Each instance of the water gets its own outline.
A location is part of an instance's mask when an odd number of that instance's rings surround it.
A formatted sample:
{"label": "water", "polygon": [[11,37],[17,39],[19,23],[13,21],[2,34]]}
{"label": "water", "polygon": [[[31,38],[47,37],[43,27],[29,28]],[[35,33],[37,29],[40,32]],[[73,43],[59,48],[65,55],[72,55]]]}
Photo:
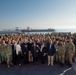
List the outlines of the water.
{"label": "water", "polygon": [[[76,33],[76,29],[54,29],[56,30],[54,31],[58,33],[59,32],[65,32],[66,33],[67,32]],[[47,34],[50,33],[48,34],[54,33],[54,32],[27,32],[24,34]],[[5,31],[0,31],[0,34],[6,34],[15,33],[19,33],[16,31],[7,31],[9,32]]]}
{"label": "water", "polygon": [[56,29],[56,32],[67,32],[76,33],[76,29]]}

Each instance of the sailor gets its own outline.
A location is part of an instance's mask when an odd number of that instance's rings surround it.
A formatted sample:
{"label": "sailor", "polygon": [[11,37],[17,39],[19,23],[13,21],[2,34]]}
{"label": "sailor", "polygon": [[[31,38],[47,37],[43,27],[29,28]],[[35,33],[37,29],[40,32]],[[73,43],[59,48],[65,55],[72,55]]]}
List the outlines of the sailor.
{"label": "sailor", "polygon": [[12,48],[11,41],[8,41],[8,43],[6,47],[6,53],[7,63],[8,69],[12,64]]}
{"label": "sailor", "polygon": [[65,47],[64,42],[61,41],[59,47],[58,53],[60,65],[63,66],[64,66],[65,60]]}
{"label": "sailor", "polygon": [[72,66],[72,62],[74,50],[73,42],[71,40],[67,42],[69,43],[66,45],[67,50],[66,48],[67,54],[66,56],[69,64],[69,68],[70,67]]}
{"label": "sailor", "polygon": [[6,47],[5,40],[3,38],[1,45],[1,53],[2,63],[6,62]]}

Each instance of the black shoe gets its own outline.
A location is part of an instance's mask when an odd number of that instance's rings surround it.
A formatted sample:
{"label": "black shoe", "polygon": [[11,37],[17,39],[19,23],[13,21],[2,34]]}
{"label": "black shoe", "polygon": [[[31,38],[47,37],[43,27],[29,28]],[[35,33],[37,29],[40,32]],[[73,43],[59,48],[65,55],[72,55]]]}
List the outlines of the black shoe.
{"label": "black shoe", "polygon": [[75,59],[73,59],[73,62],[75,62]]}
{"label": "black shoe", "polygon": [[36,65],[36,63],[34,61],[34,65]]}
{"label": "black shoe", "polygon": [[58,61],[55,61],[55,63],[58,63]]}
{"label": "black shoe", "polygon": [[21,66],[21,63],[18,65]]}
{"label": "black shoe", "polygon": [[69,64],[69,67],[72,67],[72,64]]}
{"label": "black shoe", "polygon": [[65,65],[62,63],[61,66],[62,67]]}
{"label": "black shoe", "polygon": [[36,62],[37,65],[40,63]]}
{"label": "black shoe", "polygon": [[69,65],[69,62],[65,62],[66,65]]}
{"label": "black shoe", "polygon": [[59,61],[59,65],[62,65],[61,61],[60,63]]}

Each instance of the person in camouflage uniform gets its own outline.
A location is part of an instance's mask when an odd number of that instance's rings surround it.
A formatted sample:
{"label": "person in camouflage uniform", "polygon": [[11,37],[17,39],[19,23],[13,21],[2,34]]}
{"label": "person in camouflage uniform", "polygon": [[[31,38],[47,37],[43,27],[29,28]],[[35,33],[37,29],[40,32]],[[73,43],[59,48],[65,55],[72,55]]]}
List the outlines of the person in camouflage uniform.
{"label": "person in camouflage uniform", "polygon": [[73,39],[70,39],[71,44],[72,42],[73,48],[73,62],[75,62],[75,46],[73,42]]}
{"label": "person in camouflage uniform", "polygon": [[55,44],[56,49],[55,58],[55,62],[58,63],[58,45],[59,41],[56,41],[56,46]]}
{"label": "person in camouflage uniform", "polygon": [[69,42],[70,41],[66,41],[65,46],[65,63],[68,64],[68,60],[67,53],[68,47],[67,46]]}
{"label": "person in camouflage uniform", "polygon": [[67,42],[66,49],[66,60],[68,61],[69,65],[70,68],[72,66],[72,62],[74,51],[74,46],[71,40]]}
{"label": "person in camouflage uniform", "polygon": [[10,66],[11,64],[12,66],[12,48],[11,41],[9,41],[6,47],[6,53],[7,63],[8,69]]}
{"label": "person in camouflage uniform", "polygon": [[75,45],[73,43],[73,62],[75,62]]}
{"label": "person in camouflage uniform", "polygon": [[76,57],[76,35],[74,35],[74,39],[73,40],[75,47],[75,54],[74,52],[75,56],[73,57]]}
{"label": "person in camouflage uniform", "polygon": [[3,64],[6,60],[6,45],[4,40],[2,40],[2,43],[0,47],[1,51],[1,61]]}
{"label": "person in camouflage uniform", "polygon": [[0,46],[0,63],[2,63],[1,52],[1,43]]}
{"label": "person in camouflage uniform", "polygon": [[75,43],[74,45],[73,40],[71,40],[71,41],[73,45],[73,62],[75,62]]}
{"label": "person in camouflage uniform", "polygon": [[63,66],[64,66],[65,60],[65,47],[64,42],[61,41],[59,45],[58,53],[60,65]]}

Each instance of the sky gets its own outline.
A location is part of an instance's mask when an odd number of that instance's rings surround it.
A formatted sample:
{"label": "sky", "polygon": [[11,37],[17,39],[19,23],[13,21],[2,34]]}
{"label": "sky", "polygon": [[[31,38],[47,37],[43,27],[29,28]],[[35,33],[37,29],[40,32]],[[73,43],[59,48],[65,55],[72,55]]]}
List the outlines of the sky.
{"label": "sky", "polygon": [[29,27],[29,26],[33,29],[45,29],[50,28],[59,29],[63,28],[61,29],[72,28],[76,28],[76,0],[0,0],[0,28],[2,28],[6,29],[18,27],[23,29]]}

